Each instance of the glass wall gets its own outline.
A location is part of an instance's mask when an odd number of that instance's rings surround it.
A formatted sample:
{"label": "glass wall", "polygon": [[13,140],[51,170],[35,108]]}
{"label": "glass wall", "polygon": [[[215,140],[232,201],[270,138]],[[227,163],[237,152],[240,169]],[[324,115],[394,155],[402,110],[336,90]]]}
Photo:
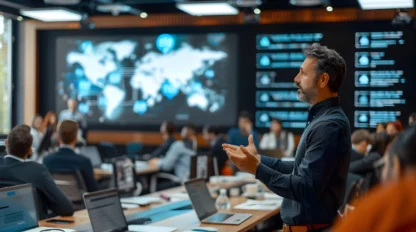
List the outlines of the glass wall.
{"label": "glass wall", "polygon": [[11,23],[11,19],[0,15],[0,134],[6,134],[9,132],[11,125],[11,101],[12,103],[11,94],[11,46],[12,42]]}

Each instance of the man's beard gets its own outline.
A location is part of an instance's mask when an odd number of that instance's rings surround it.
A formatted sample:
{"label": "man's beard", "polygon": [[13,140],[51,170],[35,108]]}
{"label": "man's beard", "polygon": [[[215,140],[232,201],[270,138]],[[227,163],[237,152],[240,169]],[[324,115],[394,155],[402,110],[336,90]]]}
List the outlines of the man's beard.
{"label": "man's beard", "polygon": [[308,103],[310,104],[312,100],[316,95],[317,97],[317,92],[316,85],[310,90],[306,92],[305,93],[299,85],[298,86],[297,97],[299,101],[303,102]]}

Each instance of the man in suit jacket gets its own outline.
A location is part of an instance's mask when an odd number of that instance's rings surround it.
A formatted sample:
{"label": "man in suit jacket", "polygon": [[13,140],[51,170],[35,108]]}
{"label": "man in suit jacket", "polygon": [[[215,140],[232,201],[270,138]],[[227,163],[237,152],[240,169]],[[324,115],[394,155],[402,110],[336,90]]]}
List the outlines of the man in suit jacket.
{"label": "man in suit jacket", "polygon": [[26,162],[26,160],[32,152],[31,148],[33,139],[30,133],[30,127],[25,125],[18,125],[12,129],[5,143],[7,147],[8,153],[0,163],[0,187],[5,187],[28,183],[31,183],[36,190],[39,206],[39,211],[40,219],[45,219],[48,215],[48,209],[61,216],[71,216],[74,212],[72,204],[60,189],[56,185],[54,180],[45,166],[31,161]]}
{"label": "man in suit jacket", "polygon": [[68,171],[74,171],[78,170],[81,173],[88,192],[98,191],[98,185],[94,178],[93,168],[90,160],[85,157],[75,153],[74,148],[77,142],[77,138],[78,126],[77,122],[70,120],[63,120],[58,126],[58,140],[60,143],[60,148],[58,152],[50,155],[44,158],[43,163],[51,172]]}
{"label": "man in suit jacket", "polygon": [[364,129],[359,129],[355,131],[354,131],[351,136],[352,148],[350,161],[351,163],[358,160],[362,159],[368,153],[368,149],[367,148],[370,143],[371,139],[371,136],[368,130]]}

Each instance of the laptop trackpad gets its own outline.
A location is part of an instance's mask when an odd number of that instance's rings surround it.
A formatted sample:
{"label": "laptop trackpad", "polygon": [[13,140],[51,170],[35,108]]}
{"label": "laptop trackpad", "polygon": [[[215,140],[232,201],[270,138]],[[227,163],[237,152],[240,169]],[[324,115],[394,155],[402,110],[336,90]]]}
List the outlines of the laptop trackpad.
{"label": "laptop trackpad", "polygon": [[213,215],[202,221],[208,223],[213,223],[228,224],[239,225],[253,215],[249,214],[231,214],[221,213],[217,213]]}

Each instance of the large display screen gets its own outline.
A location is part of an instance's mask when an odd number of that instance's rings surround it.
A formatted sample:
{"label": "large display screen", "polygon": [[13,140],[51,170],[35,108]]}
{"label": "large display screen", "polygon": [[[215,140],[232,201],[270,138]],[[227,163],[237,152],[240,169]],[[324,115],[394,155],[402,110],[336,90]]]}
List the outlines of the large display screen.
{"label": "large display screen", "polygon": [[207,33],[203,34],[162,34],[124,37],[118,36],[60,37],[56,39],[56,61],[57,93],[56,108],[58,112],[66,108],[66,100],[71,97],[78,100],[78,110],[86,116],[89,124],[159,124],[165,120],[172,120],[178,124],[190,122],[200,125],[206,124],[225,125],[232,125],[235,121],[237,109],[236,102],[237,94],[236,83],[237,70],[236,57],[237,35],[230,33]]}
{"label": "large display screen", "polygon": [[317,42],[336,50],[345,59],[347,66],[347,77],[339,93],[343,108],[350,120],[351,128],[375,128],[378,123],[400,120],[405,123],[409,114],[416,109],[409,108],[409,102],[414,102],[416,98],[414,91],[414,69],[415,61],[413,57],[415,33],[411,30],[392,28],[388,25],[384,25],[384,30],[362,26],[350,26],[340,27],[333,30],[323,29],[310,29],[303,31],[298,29],[282,33],[260,33],[256,35],[256,73],[252,83],[256,85],[255,102],[255,122],[257,128],[268,128],[273,118],[281,119],[284,128],[295,130],[304,129],[310,105],[297,101],[297,87],[294,82],[294,78],[297,74],[302,63],[305,58],[301,50],[310,44]]}

